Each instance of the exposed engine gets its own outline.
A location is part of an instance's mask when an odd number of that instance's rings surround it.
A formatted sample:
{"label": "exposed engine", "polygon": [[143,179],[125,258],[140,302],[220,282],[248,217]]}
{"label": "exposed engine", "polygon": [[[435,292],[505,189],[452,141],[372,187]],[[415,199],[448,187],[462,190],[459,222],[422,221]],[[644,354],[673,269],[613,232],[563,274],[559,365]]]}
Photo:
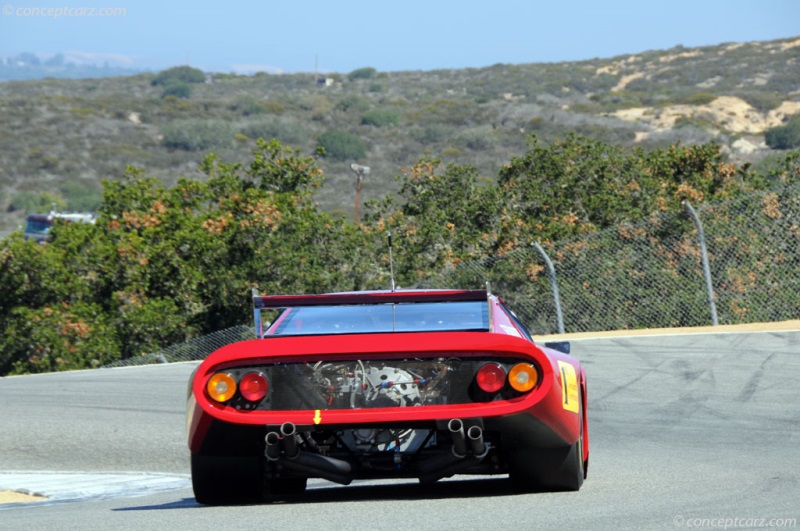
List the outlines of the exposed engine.
{"label": "exposed engine", "polygon": [[329,407],[357,408],[412,406],[437,403],[450,368],[446,360],[433,360],[417,361],[413,363],[404,362],[405,367],[389,366],[374,362],[358,360],[354,362],[342,363],[334,363],[318,362],[312,366],[314,382],[320,394],[327,399]]}

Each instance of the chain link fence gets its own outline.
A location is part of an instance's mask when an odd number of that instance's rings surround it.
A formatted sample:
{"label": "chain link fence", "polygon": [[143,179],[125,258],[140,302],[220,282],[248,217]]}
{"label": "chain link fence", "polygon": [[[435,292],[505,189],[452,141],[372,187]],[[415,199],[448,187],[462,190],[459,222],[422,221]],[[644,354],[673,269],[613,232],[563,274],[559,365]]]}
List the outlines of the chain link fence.
{"label": "chain link fence", "polygon": [[[535,334],[553,334],[561,331],[574,332],[712,325],[712,315],[706,289],[697,228],[688,215],[660,215],[638,224],[626,224],[582,237],[541,245],[544,255],[533,245],[479,261],[463,262],[452,270],[440,272],[424,287],[475,288],[489,281],[492,291],[500,295]],[[800,185],[751,195],[726,204],[704,205],[695,209],[704,229],[715,304],[719,325],[800,319]],[[172,346],[158,352],[106,365],[111,367],[201,360],[220,347],[238,341],[255,338],[252,326],[240,325]],[[555,298],[545,256],[552,262],[559,296]]]}
{"label": "chain link fence", "polygon": [[[713,320],[704,277],[697,228],[687,214],[654,216],[642,223],[622,225],[585,236],[541,245],[553,263],[560,299],[555,297],[544,257],[533,245],[475,262],[463,263],[436,276],[426,287],[475,287],[489,281],[492,291],[502,296],[535,334],[559,333],[559,306],[563,315],[563,329],[572,332],[711,325]],[[800,186],[795,185],[750,196],[724,204],[703,205],[695,210],[704,227],[714,304],[720,325],[800,319]]]}
{"label": "chain link fence", "polygon": [[228,344],[249,339],[255,339],[253,326],[240,325],[192,339],[186,342],[172,345],[158,352],[126,359],[103,366],[107,368],[129,366],[133,366],[203,360],[214,351]]}

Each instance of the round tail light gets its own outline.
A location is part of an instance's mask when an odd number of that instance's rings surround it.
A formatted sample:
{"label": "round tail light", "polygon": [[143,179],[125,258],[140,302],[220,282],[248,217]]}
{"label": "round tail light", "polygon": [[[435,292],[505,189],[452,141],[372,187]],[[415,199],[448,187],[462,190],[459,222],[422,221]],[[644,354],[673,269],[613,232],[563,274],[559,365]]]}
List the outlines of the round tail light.
{"label": "round tail light", "polygon": [[207,392],[211,399],[221,403],[230,400],[236,392],[237,386],[232,376],[226,373],[217,373],[210,378],[207,385]]}
{"label": "round tail light", "polygon": [[495,393],[499,391],[504,387],[506,379],[506,373],[502,366],[494,363],[490,363],[482,366],[478,371],[476,375],[476,383],[481,390],[488,393]]}
{"label": "round tail light", "polygon": [[508,380],[511,387],[518,392],[527,392],[533,389],[538,382],[538,371],[533,365],[526,363],[520,363],[512,367],[508,375]]}
{"label": "round tail light", "polygon": [[268,383],[264,374],[260,372],[254,371],[253,372],[249,372],[242,377],[239,383],[239,390],[242,397],[249,401],[254,402],[260,401],[262,399],[266,396],[268,389]]}

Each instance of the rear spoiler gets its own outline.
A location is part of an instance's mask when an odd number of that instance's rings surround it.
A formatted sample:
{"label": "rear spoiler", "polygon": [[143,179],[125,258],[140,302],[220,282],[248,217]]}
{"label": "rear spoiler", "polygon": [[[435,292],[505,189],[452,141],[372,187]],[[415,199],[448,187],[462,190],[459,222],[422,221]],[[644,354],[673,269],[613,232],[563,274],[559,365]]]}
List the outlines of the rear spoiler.
{"label": "rear spoiler", "polygon": [[376,304],[401,303],[447,302],[487,301],[490,294],[488,289],[468,290],[407,290],[348,292],[314,295],[286,295],[264,296],[258,295],[257,289],[252,289],[255,333],[258,338],[263,338],[263,325],[261,317],[261,309],[273,309],[302,306]]}

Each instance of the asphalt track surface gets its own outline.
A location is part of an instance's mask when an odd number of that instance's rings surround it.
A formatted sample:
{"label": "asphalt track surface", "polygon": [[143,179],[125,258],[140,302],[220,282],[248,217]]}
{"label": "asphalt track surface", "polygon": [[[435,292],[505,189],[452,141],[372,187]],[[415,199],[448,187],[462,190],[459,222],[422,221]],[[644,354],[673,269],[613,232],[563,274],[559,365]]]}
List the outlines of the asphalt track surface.
{"label": "asphalt track surface", "polygon": [[[184,364],[0,378],[0,490],[34,489],[41,478],[54,478],[48,502],[0,505],[0,529],[215,529],[547,529],[643,529],[800,527],[800,358],[800,331],[654,336],[573,340],[573,353],[588,367],[591,452],[589,478],[578,493],[513,494],[504,478],[454,478],[423,490],[415,481],[357,482],[347,488],[314,480],[301,502],[231,507],[198,506],[188,485],[188,454],[184,439],[184,408],[187,379],[195,364]],[[81,490],[83,477],[109,478],[106,494]],[[149,487],[136,487],[136,477],[155,480]],[[160,491],[159,479],[177,483]]]}

